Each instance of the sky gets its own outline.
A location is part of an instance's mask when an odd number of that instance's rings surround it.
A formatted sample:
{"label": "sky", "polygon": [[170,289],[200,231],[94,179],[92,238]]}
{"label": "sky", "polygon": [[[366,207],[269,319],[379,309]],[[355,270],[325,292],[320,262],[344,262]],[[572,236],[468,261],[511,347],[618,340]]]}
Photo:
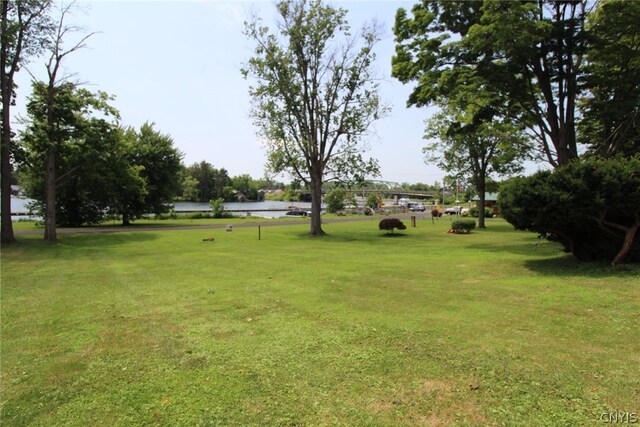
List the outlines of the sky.
{"label": "sky", "polygon": [[[91,90],[100,90],[115,96],[112,105],[120,111],[122,125],[139,128],[146,121],[155,123],[155,129],[172,137],[175,145],[184,155],[183,162],[188,165],[205,160],[218,168],[225,168],[231,176],[246,174],[258,179],[265,175],[266,152],[250,118],[249,82],[243,78],[239,68],[252,56],[252,44],[243,34],[244,22],[252,11],[256,13],[272,28],[275,22],[273,1],[258,1],[168,1],[148,0],[126,1],[97,1],[81,0],[68,22],[83,27],[85,32],[97,32],[87,42],[87,47],[68,56],[63,63],[64,71]],[[330,3],[348,10],[347,19],[354,28],[374,18],[384,27],[383,39],[375,48],[376,58],[375,69],[381,78],[379,91],[382,100],[393,108],[388,116],[374,123],[374,135],[367,139],[368,155],[378,160],[381,167],[381,180],[403,183],[433,183],[441,180],[446,174],[435,166],[425,164],[421,149],[424,145],[424,121],[436,110],[407,108],[405,104],[413,85],[404,85],[391,76],[391,60],[394,50],[392,27],[396,10],[401,7],[409,9],[416,1],[379,1],[349,0]],[[18,75],[18,104],[13,112],[23,115],[25,99],[30,91],[30,74],[22,70]],[[45,75],[44,58],[34,58],[28,65],[29,72],[40,78]],[[68,46],[76,40],[69,36]],[[286,181],[286,176],[276,178]]]}

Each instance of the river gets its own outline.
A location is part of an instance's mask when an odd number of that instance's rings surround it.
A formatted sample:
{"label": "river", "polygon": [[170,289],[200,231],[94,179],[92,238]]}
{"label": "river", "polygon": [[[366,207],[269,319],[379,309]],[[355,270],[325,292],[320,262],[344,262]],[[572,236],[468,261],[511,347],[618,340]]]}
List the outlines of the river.
{"label": "river", "polygon": [[[301,210],[308,211],[311,209],[311,203],[304,202],[263,201],[265,202],[232,202],[223,204],[225,210],[237,215],[249,215],[270,218],[284,217],[291,206],[295,206]],[[12,221],[31,219],[36,221],[42,218],[37,215],[28,216],[28,204],[34,201],[31,199],[11,196],[11,203]],[[174,210],[176,213],[193,212],[212,212],[209,203],[186,202],[174,202]]]}
{"label": "river", "polygon": [[[269,218],[276,218],[285,216],[292,206],[308,212],[311,208],[311,203],[307,202],[273,201],[264,201],[262,202],[227,202],[223,203],[224,209],[229,212],[235,215],[247,215],[264,217]],[[211,210],[209,203],[185,202],[174,202],[174,210],[176,213],[185,212],[210,212]]]}

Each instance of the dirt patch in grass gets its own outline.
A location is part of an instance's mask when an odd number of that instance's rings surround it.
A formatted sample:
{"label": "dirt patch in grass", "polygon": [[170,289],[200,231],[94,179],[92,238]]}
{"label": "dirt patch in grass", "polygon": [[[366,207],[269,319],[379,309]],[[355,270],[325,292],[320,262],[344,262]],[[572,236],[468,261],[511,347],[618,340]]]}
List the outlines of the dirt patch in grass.
{"label": "dirt patch in grass", "polygon": [[464,387],[456,381],[447,381],[439,379],[428,378],[420,381],[417,385],[398,389],[391,395],[384,396],[371,403],[369,407],[376,416],[394,423],[415,425],[446,426],[458,423],[473,425],[485,425],[489,423],[484,415],[482,406],[478,404],[476,399],[469,393],[468,386]]}

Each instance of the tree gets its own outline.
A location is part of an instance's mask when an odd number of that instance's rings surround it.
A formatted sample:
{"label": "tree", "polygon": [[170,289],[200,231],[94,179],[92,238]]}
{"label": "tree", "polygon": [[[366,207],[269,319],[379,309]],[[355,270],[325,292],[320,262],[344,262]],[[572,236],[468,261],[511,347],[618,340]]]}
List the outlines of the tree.
{"label": "tree", "polygon": [[512,179],[502,185],[498,201],[502,214],[516,229],[533,231],[548,239],[562,244],[566,252],[572,253],[577,259],[589,261],[606,260],[615,265],[625,262],[640,262],[640,190],[640,155],[633,157],[619,157],[608,159],[590,158],[572,162],[554,171],[542,171],[528,177]]}
{"label": "tree", "polygon": [[518,128],[511,123],[494,121],[484,121],[481,115],[462,111],[449,107],[448,113],[442,113],[435,116],[428,122],[428,136],[438,140],[426,146],[423,150],[427,162],[437,162],[439,167],[458,176],[470,176],[479,198],[478,206],[479,210],[478,228],[485,228],[485,196],[487,180],[493,174],[501,175],[514,173],[522,170],[522,160],[528,156],[527,142]]}
{"label": "tree", "polygon": [[[231,179],[232,185],[235,191],[242,193],[248,200],[258,200],[258,189],[257,184],[247,173],[242,175],[236,176]],[[237,201],[237,198],[233,201]]]}
{"label": "tree", "polygon": [[48,12],[51,2],[44,0],[26,0],[16,1],[2,0],[2,12],[0,30],[0,83],[2,103],[1,110],[0,157],[1,229],[0,238],[3,243],[9,243],[15,241],[11,218],[11,183],[13,148],[13,133],[11,129],[11,110],[15,97],[15,88],[14,79],[15,75],[28,58],[38,55],[44,48],[46,44],[46,37],[50,28]]}
{"label": "tree", "polygon": [[168,135],[160,133],[153,128],[154,124],[144,123],[138,132],[131,128],[124,130],[124,136],[127,146],[127,159],[129,164],[139,168],[139,174],[144,182],[145,194],[141,195],[138,186],[130,186],[131,192],[122,191],[118,211],[122,215],[123,225],[128,225],[131,219],[139,218],[146,213],[152,213],[159,214],[168,210],[168,206],[178,194],[180,183],[180,174],[182,153],[173,146],[173,139]]}
{"label": "tree", "polygon": [[256,17],[246,24],[245,35],[256,44],[255,54],[243,68],[244,77],[255,79],[249,91],[253,101],[252,116],[260,134],[265,140],[268,156],[268,168],[274,172],[286,171],[309,187],[312,199],[310,236],[323,235],[321,220],[322,187],[325,180],[362,180],[366,174],[376,174],[378,170],[377,162],[362,158],[363,146],[361,142],[372,122],[386,113],[387,109],[379,100],[376,83],[372,74],[373,48],[380,38],[375,25],[366,25],[353,37],[346,18],[346,10],[333,8],[318,0],[280,0],[276,5],[279,16],[276,32],[272,32]]}
{"label": "tree", "polygon": [[379,230],[386,230],[389,232],[386,234],[393,234],[393,230],[396,228],[399,230],[404,230],[407,228],[404,224],[400,219],[396,218],[388,218],[382,219],[379,223]]}
{"label": "tree", "polygon": [[[56,195],[56,221],[58,225],[75,226],[101,223],[107,214],[119,212],[119,205],[124,194],[137,193],[140,198],[146,195],[146,185],[140,174],[140,168],[129,163],[128,152],[123,136],[123,131],[116,123],[78,112],[70,137],[58,154],[56,162],[58,180]],[[33,118],[33,108],[29,112],[32,120],[29,126],[22,135],[22,139],[26,154],[23,166],[23,182],[30,197],[38,201],[38,206],[42,208],[45,194],[43,168],[45,158],[37,123]],[[37,111],[38,103],[33,106]]]}
{"label": "tree", "polygon": [[46,210],[52,190],[47,186],[53,183],[55,199],[53,204],[54,212],[47,217],[56,221],[47,229],[55,234],[56,224],[75,225],[100,222],[105,211],[111,204],[115,193],[125,179],[135,179],[125,161],[117,124],[107,119],[111,116],[117,118],[119,113],[108,105],[109,96],[101,92],[94,94],[69,82],[55,86],[55,96],[50,98],[49,85],[43,82],[33,82],[33,94],[29,98],[27,109],[29,123],[21,137],[25,153],[23,168],[27,176],[27,190],[30,196],[38,201]]}
{"label": "tree", "polygon": [[[42,136],[46,146],[46,161],[44,167],[45,176],[44,219],[44,239],[48,241],[57,241],[56,224],[56,192],[58,185],[56,161],[59,155],[59,151],[68,139],[73,131],[73,123],[75,110],[72,100],[65,99],[59,100],[58,96],[63,98],[73,92],[75,84],[68,82],[68,77],[60,74],[62,62],[67,56],[85,47],[85,41],[94,34],[92,33],[83,36],[69,48],[64,47],[65,37],[79,29],[67,25],[65,21],[74,3],[65,6],[61,5],[60,15],[49,41],[50,54],[46,67],[48,82],[35,83],[34,90],[40,92],[40,98],[45,101],[41,112],[46,121],[41,122],[44,126]],[[104,102],[104,95],[97,97],[84,96],[85,105],[75,105],[79,109],[93,107],[101,110],[107,115],[115,112]],[[64,107],[59,111],[55,108]],[[90,93],[78,92],[85,95]]]}
{"label": "tree", "polygon": [[325,200],[327,212],[331,213],[335,213],[345,208],[345,200],[347,196],[345,189],[341,188],[336,188],[325,196]]}
{"label": "tree", "polygon": [[224,168],[218,169],[214,168],[210,163],[203,161],[194,164],[185,168],[184,175],[192,178],[197,181],[196,188],[196,197],[194,200],[201,202],[208,202],[215,199],[224,198],[225,193],[224,189],[232,185],[232,181],[227,172]]}
{"label": "tree", "polygon": [[183,200],[190,201],[196,201],[198,198],[198,180],[193,177],[189,175],[183,175],[181,182],[181,196]]}
{"label": "tree", "polygon": [[505,1],[455,2],[444,0],[424,0],[412,8],[413,17],[409,18],[405,9],[397,10],[394,32],[396,36],[396,54],[392,60],[392,75],[404,83],[417,82],[408,100],[408,106],[427,106],[444,100],[464,86],[470,91],[479,86],[501,98],[502,107],[500,111],[502,119],[524,123],[531,137],[535,140],[542,155],[554,167],[565,164],[578,156],[575,126],[576,122],[576,102],[580,93],[578,80],[581,75],[585,48],[585,30],[586,0],[576,1],[555,0],[534,2]]}
{"label": "tree", "polygon": [[585,87],[589,94],[579,106],[583,117],[579,124],[580,135],[594,154],[609,157],[622,153],[628,157],[640,151],[640,64],[640,2],[616,1],[607,0],[600,2],[598,8],[588,17],[588,48],[586,56],[587,62],[585,68]]}

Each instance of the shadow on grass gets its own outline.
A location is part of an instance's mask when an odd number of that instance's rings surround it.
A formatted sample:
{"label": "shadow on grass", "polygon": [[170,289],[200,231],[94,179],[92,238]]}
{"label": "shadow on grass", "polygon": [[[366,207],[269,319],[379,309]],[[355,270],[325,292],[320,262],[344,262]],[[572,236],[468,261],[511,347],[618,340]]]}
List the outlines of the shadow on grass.
{"label": "shadow on grass", "polygon": [[524,263],[525,267],[531,270],[544,275],[567,277],[577,277],[581,276],[593,278],[620,277],[638,277],[640,274],[640,265],[625,264],[615,267],[611,267],[608,263],[602,262],[590,262],[580,261],[571,255],[566,254],[561,257],[526,260]]}
{"label": "shadow on grass", "polygon": [[47,258],[53,256],[66,256],[70,255],[74,256],[91,257],[99,256],[100,252],[108,248],[129,245],[133,245],[156,240],[158,237],[157,233],[149,232],[143,233],[92,233],[70,234],[62,234],[58,236],[58,241],[54,242],[44,241],[41,236],[33,236],[19,238],[17,243],[8,245],[3,245],[2,250],[7,254],[14,252],[18,254],[28,251],[29,257],[36,257],[41,256]]}
{"label": "shadow on grass", "polygon": [[349,231],[341,230],[338,232],[329,232],[321,236],[311,236],[308,232],[296,233],[297,239],[301,241],[318,242],[323,244],[340,243],[356,243],[371,244],[380,241],[379,238],[388,238],[392,239],[400,238],[421,240],[423,238],[418,235],[407,233],[393,233],[393,234],[381,232],[377,230],[365,233],[358,231]]}
{"label": "shadow on grass", "polygon": [[469,250],[483,252],[497,252],[514,254],[528,258],[523,261],[523,265],[528,269],[542,275],[564,277],[588,277],[595,278],[635,276],[640,275],[640,265],[627,264],[613,268],[606,262],[590,262],[580,261],[570,254],[563,253],[561,245],[557,243],[541,240],[540,242],[527,244],[514,244],[492,245],[472,244],[466,246]]}

